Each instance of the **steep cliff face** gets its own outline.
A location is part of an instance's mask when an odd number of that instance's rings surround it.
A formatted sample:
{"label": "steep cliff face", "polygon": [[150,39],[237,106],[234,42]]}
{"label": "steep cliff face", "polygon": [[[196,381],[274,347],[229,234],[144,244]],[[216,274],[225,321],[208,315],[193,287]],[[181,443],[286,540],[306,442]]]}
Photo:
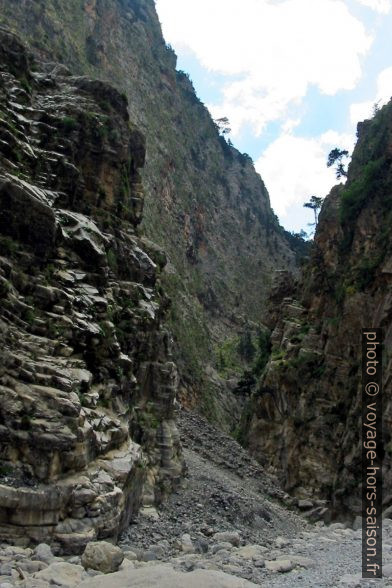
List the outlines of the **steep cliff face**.
{"label": "steep cliff face", "polygon": [[183,467],[173,409],[178,380],[175,364],[171,360],[168,336],[161,326],[168,304],[158,278],[166,260],[162,250],[138,234],[144,195],[139,170],[144,164],[145,139],[129,120],[126,98],[105,83],[72,76],[65,67],[50,63],[35,62],[15,36],[0,28],[0,382],[0,539],[20,543],[51,541],[57,551],[74,552],[96,537],[116,538],[142,501],[148,504],[162,498],[180,479]]}
{"label": "steep cliff face", "polygon": [[25,0],[0,0],[0,12],[2,20],[18,30],[41,55],[55,58],[69,65],[72,71],[111,81],[128,96],[131,119],[135,121],[147,137],[147,159],[143,174],[147,190],[144,224],[147,235],[163,245],[171,260],[163,281],[174,299],[169,321],[176,338],[183,381],[191,387],[205,375],[205,366],[216,364],[222,344],[232,341],[246,329],[246,321],[258,321],[269,285],[272,269],[294,266],[293,253],[270,207],[268,194],[250,159],[229,146],[219,133],[204,105],[199,101],[186,74],[175,70],[176,56],[163,39],[153,0],[74,0],[67,2],[48,0],[31,3]]}
{"label": "steep cliff face", "polygon": [[298,285],[286,274],[278,276],[271,295],[271,312],[267,318],[271,332],[272,353],[258,387],[254,393],[248,415],[248,443],[252,452],[279,472],[286,488],[300,496],[320,496],[328,500],[335,513],[360,513],[361,436],[361,328],[383,327],[385,342],[384,377],[384,461],[385,507],[391,504],[391,426],[392,274],[391,241],[392,215],[392,102],[380,110],[374,118],[358,125],[358,140],[349,169],[347,185],[335,187],[326,199],[321,212],[311,259]]}

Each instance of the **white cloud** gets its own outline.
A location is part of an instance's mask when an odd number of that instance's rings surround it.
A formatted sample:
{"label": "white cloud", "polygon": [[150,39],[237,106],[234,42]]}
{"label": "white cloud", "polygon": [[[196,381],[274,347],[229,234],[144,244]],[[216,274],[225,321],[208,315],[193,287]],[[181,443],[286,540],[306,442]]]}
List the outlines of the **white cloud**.
{"label": "white cloud", "polygon": [[354,144],[354,136],[341,134],[331,130],[316,138],[297,137],[288,133],[284,133],[268,147],[264,153],[256,162],[256,168],[265,182],[270,194],[272,207],[279,216],[284,216],[289,208],[295,204],[302,203],[308,200],[311,195],[324,196],[330,191],[331,187],[337,183],[334,170],[326,167],[327,155],[333,147],[340,147],[352,151]]}
{"label": "white cloud", "polygon": [[355,103],[350,106],[350,117],[352,124],[372,117],[374,109],[374,105],[377,104],[381,106],[389,102],[392,96],[392,67],[388,67],[379,73],[377,80],[377,88],[374,100]]}
{"label": "white cloud", "polygon": [[207,70],[229,76],[223,87],[223,98],[220,104],[209,105],[215,117],[228,116],[235,136],[245,124],[250,124],[253,132],[256,136],[260,134],[267,122],[282,119],[287,115],[289,106],[299,104],[313,84],[324,94],[335,95],[339,90],[353,90],[361,76],[361,58],[370,48],[371,40],[362,23],[352,16],[343,0],[284,0],[277,2],[266,0],[171,0],[157,0],[156,4],[166,38],[177,50],[184,49],[190,50]]}
{"label": "white cloud", "polygon": [[385,102],[389,101],[392,95],[392,67],[390,67],[385,69],[379,74],[377,82],[377,100],[385,100]]}
{"label": "white cloud", "polygon": [[298,119],[291,119],[289,118],[283,123],[281,128],[282,132],[286,133],[290,133],[301,123],[301,119],[297,118]]}
{"label": "white cloud", "polygon": [[373,101],[366,101],[359,103],[355,103],[350,106],[350,116],[351,122],[355,124],[366,119],[371,118],[373,111],[374,105],[376,101],[372,102]]}
{"label": "white cloud", "polygon": [[392,1],[390,0],[357,0],[359,3],[376,11],[380,13],[385,14],[389,13],[392,7]]}

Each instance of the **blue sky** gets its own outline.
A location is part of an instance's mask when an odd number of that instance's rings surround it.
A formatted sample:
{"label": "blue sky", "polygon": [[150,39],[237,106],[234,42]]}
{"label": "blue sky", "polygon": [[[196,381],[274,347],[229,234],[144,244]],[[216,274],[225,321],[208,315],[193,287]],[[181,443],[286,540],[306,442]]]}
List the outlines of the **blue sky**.
{"label": "blue sky", "polygon": [[155,0],[166,41],[172,45],[178,56],[178,68],[189,73],[199,97],[209,108],[214,118],[228,116],[232,127],[231,140],[238,149],[251,155],[269,191],[272,205],[282,224],[290,230],[308,229],[308,223],[312,221],[311,212],[302,207],[311,195],[325,196],[336,182],[333,170],[326,167],[327,155],[332,148],[339,147],[353,151],[357,121],[370,117],[375,103],[384,104],[392,95],[392,0],[240,0]]}

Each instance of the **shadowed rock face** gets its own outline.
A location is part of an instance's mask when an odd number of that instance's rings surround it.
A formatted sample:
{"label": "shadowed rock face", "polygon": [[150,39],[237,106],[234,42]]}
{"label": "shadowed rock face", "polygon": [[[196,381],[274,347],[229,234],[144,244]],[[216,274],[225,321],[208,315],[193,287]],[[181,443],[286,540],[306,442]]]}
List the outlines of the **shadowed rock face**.
{"label": "shadowed rock face", "polygon": [[271,295],[271,311],[267,317],[271,331],[272,355],[252,402],[253,413],[249,418],[248,441],[251,452],[278,471],[286,488],[303,498],[314,495],[327,499],[334,512],[343,515],[360,513],[361,509],[361,329],[368,327],[382,327],[384,331],[384,397],[383,401],[384,487],[384,506],[391,505],[391,449],[392,399],[391,380],[392,321],[392,260],[391,256],[392,202],[391,197],[392,175],[392,103],[388,103],[373,119],[360,124],[358,128],[358,141],[349,170],[347,185],[335,187],[326,199],[321,212],[312,257],[298,285],[286,275],[279,276]]}
{"label": "shadowed rock face", "polygon": [[[219,365],[219,352],[225,343],[241,335],[251,322],[258,322],[263,311],[273,269],[295,267],[294,255],[284,233],[271,209],[268,193],[249,156],[241,154],[221,137],[207,109],[198,98],[187,74],[176,70],[176,55],[164,42],[153,0],[72,0],[68,2],[16,0],[0,0],[0,18],[18,31],[40,55],[66,63],[72,71],[107,80],[128,96],[130,116],[147,137],[147,157],[143,175],[147,191],[143,224],[147,235],[167,250],[170,262],[162,279],[173,301],[169,316],[170,328],[175,337],[177,361],[180,369],[182,396],[187,403],[200,401],[201,391],[209,402],[209,416],[219,389],[210,372]],[[223,397],[228,398],[228,387],[223,384]]]}
{"label": "shadowed rock face", "polygon": [[105,83],[71,76],[66,68],[55,64],[34,62],[16,36],[0,28],[0,443],[0,540],[23,544],[50,540],[57,552],[80,552],[88,541],[97,538],[116,538],[143,501],[149,503],[159,500],[180,480],[183,464],[173,411],[178,377],[170,352],[170,340],[160,325],[169,303],[162,292],[159,275],[166,262],[164,252],[137,234],[143,207],[143,190],[138,170],[145,162],[144,136],[129,122],[126,98]]}

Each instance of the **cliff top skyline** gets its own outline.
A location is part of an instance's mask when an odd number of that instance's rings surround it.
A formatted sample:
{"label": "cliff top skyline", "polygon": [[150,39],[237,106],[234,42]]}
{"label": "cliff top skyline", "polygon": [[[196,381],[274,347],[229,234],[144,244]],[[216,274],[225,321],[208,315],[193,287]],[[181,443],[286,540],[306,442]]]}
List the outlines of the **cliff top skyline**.
{"label": "cliff top skyline", "polygon": [[290,230],[298,231],[312,221],[311,214],[302,205],[313,194],[324,197],[336,182],[334,171],[325,167],[328,154],[335,146],[352,151],[356,138],[356,126],[358,122],[372,116],[374,104],[386,104],[392,93],[391,38],[392,4],[391,0],[287,0],[276,2],[265,0],[246,0],[240,3],[233,0],[196,1],[192,0],[157,0],[156,5],[166,41],[172,45],[178,56],[178,68],[189,73],[199,97],[209,108],[214,118],[228,117],[232,131],[229,137],[237,148],[250,154],[269,191],[272,205],[282,224]]}

